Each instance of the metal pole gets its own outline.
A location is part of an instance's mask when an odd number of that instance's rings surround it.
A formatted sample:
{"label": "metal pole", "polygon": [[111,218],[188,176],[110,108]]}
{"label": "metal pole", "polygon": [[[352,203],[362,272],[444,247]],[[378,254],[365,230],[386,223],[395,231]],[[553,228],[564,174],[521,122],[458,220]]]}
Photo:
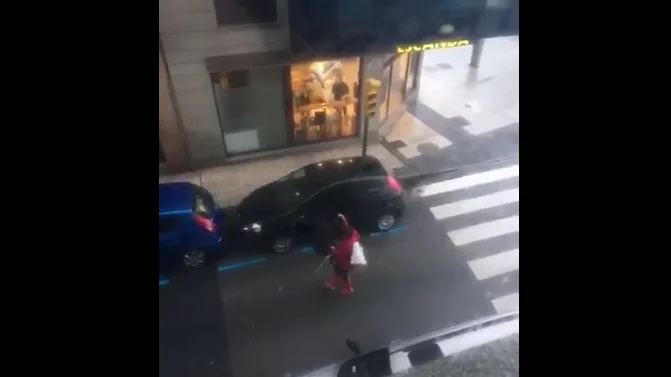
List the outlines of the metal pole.
{"label": "metal pole", "polygon": [[477,39],[473,45],[473,48],[471,57],[470,64],[469,64],[471,68],[478,69],[485,40],[483,39]]}
{"label": "metal pole", "polygon": [[362,114],[364,118],[363,129],[362,152],[362,156],[366,156],[367,152],[368,137],[369,123],[369,116],[366,114]]}
{"label": "metal pole", "polygon": [[365,76],[366,65],[365,56],[360,56],[360,62],[358,79],[359,81],[357,97],[358,98],[357,109],[357,120],[362,123],[361,130],[363,134],[362,137],[362,156],[365,156],[367,152],[368,132],[368,117],[365,111],[365,105],[367,101],[367,97],[363,94],[367,91],[367,85],[365,81],[366,77]]}

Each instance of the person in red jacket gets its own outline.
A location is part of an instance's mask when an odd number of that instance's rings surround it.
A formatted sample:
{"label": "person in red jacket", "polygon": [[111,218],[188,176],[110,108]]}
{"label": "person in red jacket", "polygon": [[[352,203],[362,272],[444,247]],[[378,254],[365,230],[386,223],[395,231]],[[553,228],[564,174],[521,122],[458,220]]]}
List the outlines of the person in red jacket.
{"label": "person in red jacket", "polygon": [[334,273],[330,280],[325,283],[326,287],[331,290],[335,290],[340,282],[344,285],[340,294],[347,295],[354,293],[349,275],[349,273],[353,268],[351,261],[354,243],[359,242],[360,237],[358,232],[351,226],[343,215],[339,214],[336,220],[336,232],[337,238],[336,245],[330,248],[330,260],[334,268]]}

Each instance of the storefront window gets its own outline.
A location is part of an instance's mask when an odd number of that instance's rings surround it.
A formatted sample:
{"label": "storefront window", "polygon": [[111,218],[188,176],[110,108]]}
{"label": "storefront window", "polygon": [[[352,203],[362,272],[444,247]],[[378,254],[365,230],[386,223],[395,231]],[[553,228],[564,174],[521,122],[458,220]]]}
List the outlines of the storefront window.
{"label": "storefront window", "polygon": [[284,100],[284,66],[271,67],[232,71],[211,76],[216,104],[227,153],[231,155],[262,150],[269,150],[287,146],[286,115]]}
{"label": "storefront window", "polygon": [[291,66],[291,86],[293,98],[292,104],[293,110],[293,132],[296,143],[310,143],[355,136],[357,133],[356,120],[358,80],[360,66],[358,58],[345,59],[295,64]]}

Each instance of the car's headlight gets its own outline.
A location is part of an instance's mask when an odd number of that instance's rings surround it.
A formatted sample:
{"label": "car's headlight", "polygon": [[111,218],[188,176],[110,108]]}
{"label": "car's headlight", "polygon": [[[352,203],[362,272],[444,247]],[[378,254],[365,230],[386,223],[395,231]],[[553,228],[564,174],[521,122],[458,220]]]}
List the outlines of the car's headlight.
{"label": "car's headlight", "polygon": [[244,232],[245,231],[251,231],[255,233],[259,233],[262,229],[262,228],[261,224],[257,223],[253,223],[243,227]]}

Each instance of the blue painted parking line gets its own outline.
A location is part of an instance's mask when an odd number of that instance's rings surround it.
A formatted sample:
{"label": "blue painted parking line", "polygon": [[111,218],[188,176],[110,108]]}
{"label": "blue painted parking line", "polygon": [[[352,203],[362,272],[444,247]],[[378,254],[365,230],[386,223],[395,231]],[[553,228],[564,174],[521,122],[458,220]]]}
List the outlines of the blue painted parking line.
{"label": "blue painted parking line", "polygon": [[298,251],[302,253],[315,253],[314,247],[309,245],[305,246],[298,248]]}
{"label": "blue painted parking line", "polygon": [[373,236],[373,237],[377,236],[395,234],[405,231],[409,228],[408,227],[404,225],[400,225],[394,227],[387,231],[370,233],[369,236]]}
{"label": "blue painted parking line", "polygon": [[[244,261],[227,265],[222,265],[218,267],[218,271],[221,272],[242,268],[261,263],[266,262],[266,258],[257,258],[252,260]],[[392,235],[400,233],[408,229],[408,227],[404,225],[401,225],[394,227],[387,231],[383,232],[378,232],[367,234],[371,236]],[[314,246],[307,244],[296,248],[301,253],[309,254],[312,253],[316,253]]]}
{"label": "blue painted parking line", "polygon": [[266,261],[266,259],[264,258],[257,258],[250,260],[236,263],[228,265],[222,265],[218,267],[218,271],[221,272],[242,268],[253,265],[261,263]]}
{"label": "blue painted parking line", "polygon": [[159,287],[165,286],[169,284],[170,282],[170,280],[168,279],[159,279]]}

